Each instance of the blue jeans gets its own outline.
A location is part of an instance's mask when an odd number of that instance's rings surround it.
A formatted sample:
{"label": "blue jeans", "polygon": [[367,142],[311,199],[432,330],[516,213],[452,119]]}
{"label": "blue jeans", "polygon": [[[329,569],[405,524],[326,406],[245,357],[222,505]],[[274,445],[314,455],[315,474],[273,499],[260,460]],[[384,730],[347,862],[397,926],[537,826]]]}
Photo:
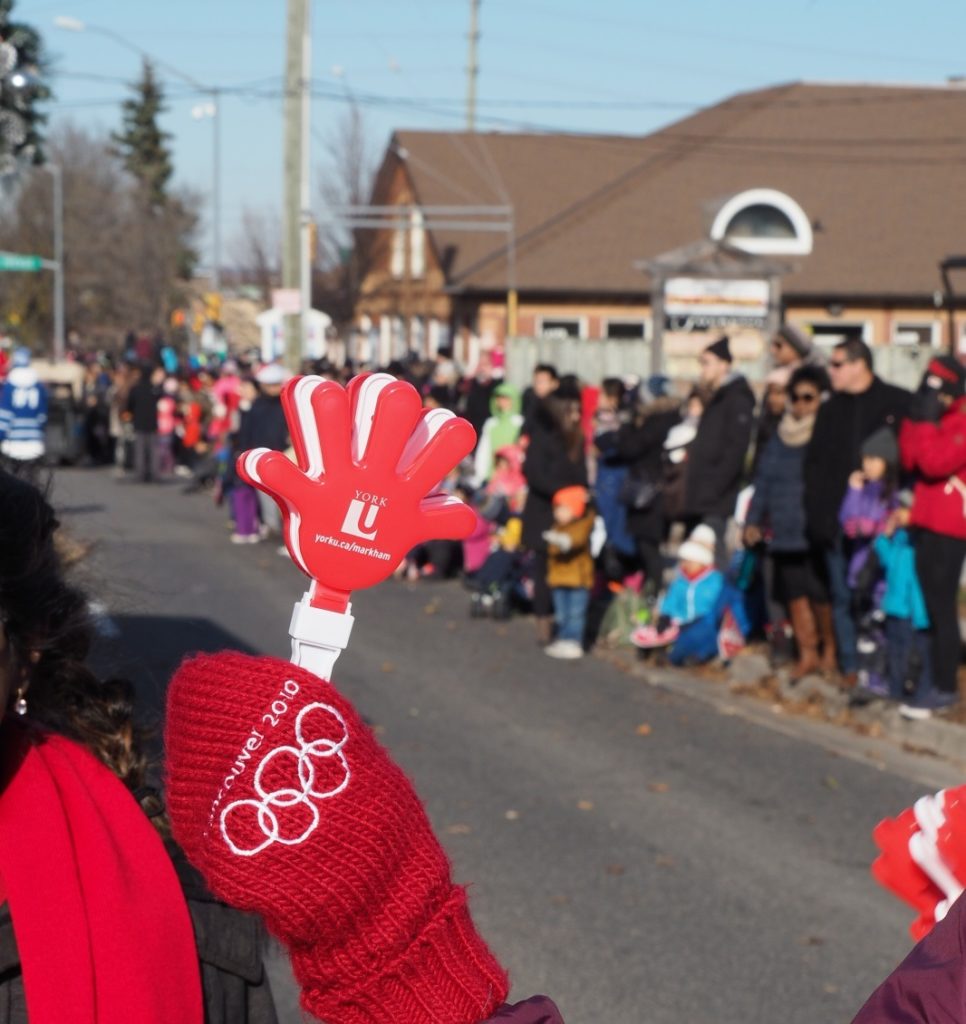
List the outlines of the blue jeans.
{"label": "blue jeans", "polygon": [[856,628],[851,611],[851,591],[847,582],[848,562],[843,550],[841,537],[834,546],[826,549],[826,561],[835,635],[837,644],[839,667],[844,674],[854,672],[858,670]]}
{"label": "blue jeans", "polygon": [[574,587],[560,587],[551,589],[556,621],[558,638],[583,643],[586,617],[590,593],[589,589]]}

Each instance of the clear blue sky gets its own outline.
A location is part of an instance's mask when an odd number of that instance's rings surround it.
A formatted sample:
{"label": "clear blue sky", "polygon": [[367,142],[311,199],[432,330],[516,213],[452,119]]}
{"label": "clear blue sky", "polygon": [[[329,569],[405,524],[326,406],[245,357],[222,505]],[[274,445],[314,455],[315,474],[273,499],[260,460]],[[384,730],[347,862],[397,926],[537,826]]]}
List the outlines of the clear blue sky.
{"label": "clear blue sky", "polygon": [[[488,130],[527,128],[642,134],[734,93],[791,80],[942,83],[948,76],[966,74],[966,5],[943,0],[679,0],[675,3],[624,0],[481,0],[477,127]],[[70,16],[110,30],[201,83],[248,91],[223,98],[223,253],[229,262],[244,207],[264,213],[281,209],[282,101],[270,93],[280,87],[284,58],[286,0],[18,0],[14,14],[42,31],[55,71],[51,121],[112,129],[118,126],[125,82],[139,73],[138,55],[94,31],[75,33],[54,27],[55,15]],[[313,76],[322,94],[313,104],[314,190],[324,169],[325,142],[351,94],[361,98],[374,152],[380,153],[394,128],[460,128],[464,125],[469,0],[313,0]],[[177,179],[211,197],[212,122],[193,119],[191,109],[203,99],[170,77],[169,106],[163,125],[174,137]],[[206,223],[202,251],[210,253],[210,233]]]}

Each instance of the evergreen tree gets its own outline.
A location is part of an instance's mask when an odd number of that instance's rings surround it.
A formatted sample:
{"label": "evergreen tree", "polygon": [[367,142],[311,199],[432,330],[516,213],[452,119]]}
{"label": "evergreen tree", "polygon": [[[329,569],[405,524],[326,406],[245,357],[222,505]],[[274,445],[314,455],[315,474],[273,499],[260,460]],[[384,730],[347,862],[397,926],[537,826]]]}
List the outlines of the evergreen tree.
{"label": "evergreen tree", "polygon": [[159,127],[158,118],[166,110],[162,86],[150,61],[144,60],[141,78],[133,87],[135,96],[122,104],[122,131],[111,136],[118,149],[125,168],[139,183],[150,206],[156,210],[166,206],[168,197],[167,187],[173,172],[171,153],[168,144],[171,136]]}
{"label": "evergreen tree", "polygon": [[0,174],[9,174],[15,172],[18,161],[42,163],[43,126],[47,118],[37,107],[51,97],[50,89],[43,83],[44,61],[42,43],[39,35],[32,27],[11,18],[14,0],[0,0]]}

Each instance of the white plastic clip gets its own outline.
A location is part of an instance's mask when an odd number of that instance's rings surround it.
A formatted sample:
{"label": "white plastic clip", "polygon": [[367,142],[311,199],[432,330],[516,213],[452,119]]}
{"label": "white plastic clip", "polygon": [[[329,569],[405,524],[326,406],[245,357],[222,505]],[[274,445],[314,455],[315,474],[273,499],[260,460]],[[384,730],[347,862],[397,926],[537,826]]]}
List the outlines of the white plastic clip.
{"label": "white plastic clip", "polygon": [[296,665],[305,668],[326,680],[330,680],[335,663],[348,644],[354,622],[349,603],[345,612],[341,613],[313,607],[310,603],[310,592],[306,592],[294,607],[289,632],[292,643],[290,660]]}

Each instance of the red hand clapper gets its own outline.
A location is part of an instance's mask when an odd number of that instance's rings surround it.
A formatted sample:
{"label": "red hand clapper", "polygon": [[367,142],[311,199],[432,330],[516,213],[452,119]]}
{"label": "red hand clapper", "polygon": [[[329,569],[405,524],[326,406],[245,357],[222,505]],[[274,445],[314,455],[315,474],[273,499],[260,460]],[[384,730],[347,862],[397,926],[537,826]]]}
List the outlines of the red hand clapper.
{"label": "red hand clapper", "polygon": [[476,516],[461,500],[437,490],[447,475],[473,449],[476,434],[469,423],[445,409],[423,410],[417,389],[385,373],[355,377],[346,388],[313,375],[291,379],[282,390],[282,400],[298,464],[276,451],[256,448],[238,456],[238,473],[248,483],[272,497],[282,510],[285,542],[293,560],[313,580],[312,605],[334,611],[344,611],[352,590],[373,586],[389,576],[413,547],[431,538],[462,539],[473,531]]}

